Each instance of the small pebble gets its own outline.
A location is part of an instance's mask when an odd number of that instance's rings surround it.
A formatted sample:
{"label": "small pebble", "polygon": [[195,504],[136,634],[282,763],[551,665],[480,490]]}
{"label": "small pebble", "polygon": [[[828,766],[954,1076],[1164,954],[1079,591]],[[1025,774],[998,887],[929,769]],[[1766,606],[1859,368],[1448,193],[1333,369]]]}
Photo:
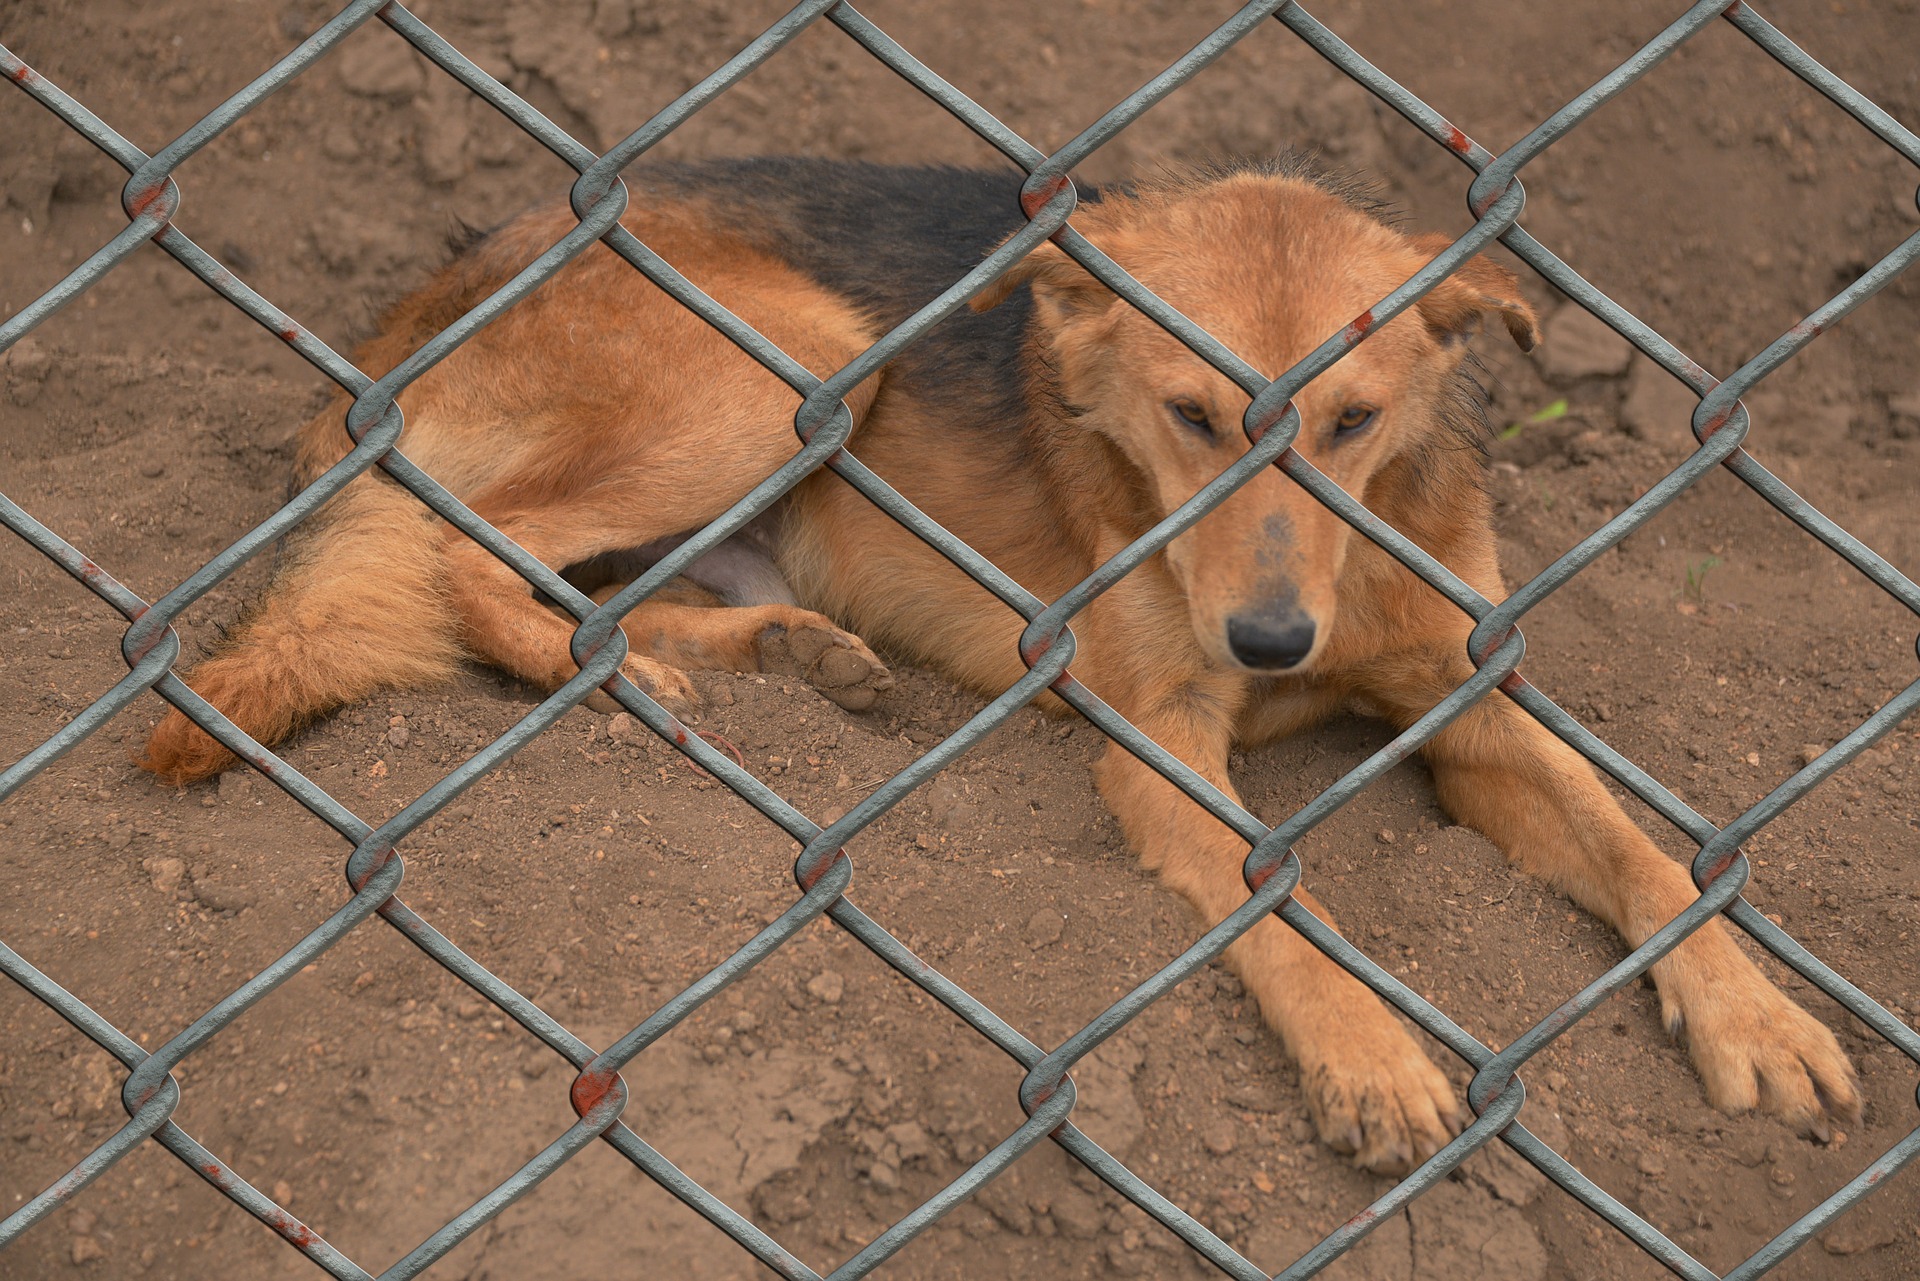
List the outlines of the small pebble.
{"label": "small pebble", "polygon": [[1050,908],[1042,908],[1033,913],[1026,924],[1026,934],[1033,947],[1040,948],[1056,943],[1061,939],[1064,927],[1064,919],[1058,911]]}
{"label": "small pebble", "polygon": [[147,860],[145,866],[155,889],[163,894],[172,894],[178,889],[185,874],[185,865],[181,859],[169,857],[158,857]]}

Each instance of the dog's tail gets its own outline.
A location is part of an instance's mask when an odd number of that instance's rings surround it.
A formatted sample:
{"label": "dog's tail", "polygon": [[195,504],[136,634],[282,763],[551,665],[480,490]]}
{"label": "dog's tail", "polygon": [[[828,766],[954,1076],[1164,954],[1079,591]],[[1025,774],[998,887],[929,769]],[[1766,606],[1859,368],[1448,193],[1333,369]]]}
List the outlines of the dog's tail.
{"label": "dog's tail", "polygon": [[[461,656],[458,619],[448,593],[445,554],[436,520],[416,498],[378,473],[357,478],[290,537],[266,596],[209,658],[185,677],[191,687],[259,742],[270,745],[319,715],[388,687],[423,685],[450,676]],[[219,773],[238,759],[175,709],[154,730],[137,764],[171,783],[185,783]]]}

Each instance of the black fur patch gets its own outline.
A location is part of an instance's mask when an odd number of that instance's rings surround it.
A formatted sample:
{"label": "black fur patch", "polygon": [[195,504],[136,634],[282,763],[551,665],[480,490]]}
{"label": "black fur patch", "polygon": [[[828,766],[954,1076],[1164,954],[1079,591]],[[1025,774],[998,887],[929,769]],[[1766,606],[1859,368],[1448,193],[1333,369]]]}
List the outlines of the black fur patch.
{"label": "black fur patch", "polygon": [[[806,158],[762,158],[652,167],[634,175],[636,201],[694,192],[713,200],[728,231],[755,243],[865,309],[885,330],[896,326],[956,282],[1026,221],[1019,205],[1021,173],[937,167],[899,167]],[[1023,340],[1032,311],[1030,290],[1023,285],[997,307],[980,314],[961,307],[894,359],[886,374],[889,389],[942,412],[954,428],[1018,430],[1036,403],[1057,400],[1057,390],[1022,356]],[[1383,223],[1391,214],[1363,181],[1331,169],[1306,152],[1288,151],[1272,157],[1211,159],[1192,166],[1173,167],[1110,190],[1131,194],[1202,185],[1248,174],[1311,183]],[[1082,201],[1098,201],[1101,190],[1082,187]]]}
{"label": "black fur patch", "polygon": [[[1025,221],[1018,202],[1021,174],[932,167],[900,167],[794,158],[770,158],[655,168],[646,174],[666,194],[693,190],[712,198],[728,222],[727,230],[758,244],[864,309],[886,331],[902,322],[961,278]],[[1021,341],[1031,309],[1028,291],[1022,290],[1000,307],[979,315],[962,306],[890,363],[887,379],[891,389],[956,417],[955,426],[1020,425],[1030,401],[1020,363]]]}
{"label": "black fur patch", "polygon": [[446,238],[448,251],[453,256],[457,257],[470,251],[492,234],[492,228],[476,227],[455,214]]}

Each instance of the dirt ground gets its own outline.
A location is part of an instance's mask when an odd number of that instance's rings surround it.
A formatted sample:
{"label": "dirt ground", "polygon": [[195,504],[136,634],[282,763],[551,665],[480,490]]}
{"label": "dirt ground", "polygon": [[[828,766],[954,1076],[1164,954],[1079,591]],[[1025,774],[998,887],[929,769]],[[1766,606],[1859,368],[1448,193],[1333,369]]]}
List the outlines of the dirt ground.
{"label": "dirt ground", "polygon": [[[1914,230],[1916,172],[1726,27],[1714,27],[1527,170],[1527,227],[1616,298],[1724,375]],[[1726,822],[1914,678],[1913,618],[1726,475],[1716,473],[1528,618],[1530,679],[1716,821]],[[569,1125],[564,1064],[376,921],[273,994],[185,1064],[179,1124],[364,1265],[384,1268]],[[782,949],[631,1067],[628,1121],[655,1146],[825,1272],[1016,1126],[1018,1068],[828,925]],[[732,950],[792,898],[790,841],[666,751],[578,709],[409,842],[406,898],[474,957],[600,1046]],[[150,246],[7,356],[0,398],[0,488],[151,600],[283,501],[290,431],[315,405],[323,380]],[[0,937],[145,1044],[156,1046],[306,932],[344,897],[341,841],[272,787],[240,776],[176,792],[127,763],[162,704],[149,696],[0,808]],[[437,265],[455,220],[484,226],[567,184],[569,172],[373,25],[186,166],[181,227],[269,297],[343,350],[381,303]],[[1196,921],[1135,865],[1092,791],[1093,730],[1027,713],[854,843],[855,897],[869,913],[1041,1044],[1054,1044],[1196,937]],[[1727,1270],[1916,1126],[1914,1066],[1804,984],[1772,966],[1853,1054],[1870,1101],[1865,1124],[1826,1147],[1711,1109],[1645,988],[1622,993],[1529,1067],[1528,1125],[1715,1270]],[[1211,969],[1158,1004],[1079,1073],[1084,1128],[1264,1267],[1276,1270],[1386,1188],[1316,1143],[1294,1072],[1229,975]],[[1503,1045],[1623,953],[1613,936],[1443,816],[1420,767],[1404,767],[1304,843],[1307,876],[1363,947],[1486,1041]],[[1492,447],[1508,577],[1530,575],[1685,456],[1686,410],[1641,363],[1556,316],[1533,358],[1486,344],[1499,426],[1565,399],[1568,411]],[[1920,273],[1909,273],[1753,395],[1753,453],[1896,564],[1920,572]],[[1903,728],[1753,842],[1755,903],[1901,1017],[1920,1012],[1920,732]],[[1682,6],[1600,0],[1326,0],[1314,10],[1359,49],[1496,151],[1622,58]],[[874,0],[868,15],[1028,138],[1054,147],[1212,28],[1232,6],[1151,0],[985,0],[960,8]],[[418,12],[589,144],[609,144],[763,28],[779,10],[765,0],[532,0],[512,6],[423,0]],[[1095,182],[1162,159],[1305,144],[1374,174],[1414,224],[1462,229],[1466,172],[1274,24],[1246,41],[1089,162]],[[132,4],[5,0],[0,40],[149,150],[189,125],[327,16],[323,0]],[[972,136],[822,23],[660,147],[673,157],[762,153],[992,163]],[[1349,1279],[1648,1278],[1667,1274],[1569,1198],[1497,1154],[1481,1154],[1328,1274]],[[1180,1244],[1045,1144],[882,1270],[899,1278],[1211,1276]],[[152,1144],[0,1255],[0,1276],[305,1277],[311,1266]],[[604,1147],[592,1148],[433,1270],[450,1278],[767,1274]],[[970,714],[976,701],[910,669],[872,711],[854,715],[778,678],[702,677],[709,729],[810,815],[837,814]],[[477,669],[453,687],[381,698],[300,736],[289,759],[364,815],[383,817],[531,708],[532,692]],[[0,761],[15,761],[123,675],[117,617],[21,542],[0,540]],[[39,1191],[123,1122],[117,1065],[18,988],[0,983],[0,1212]],[[0,318],[16,312],[120,228],[118,171],[21,94],[0,94]],[[1913,0],[1764,8],[1764,13],[1909,126],[1920,121],[1920,15]],[[1920,1275],[1920,1171],[1908,1171],[1781,1266],[1777,1276],[1868,1281]],[[1354,720],[1235,763],[1249,804],[1276,822],[1385,740],[1380,725]],[[264,580],[256,562],[194,608],[181,629],[190,653],[215,639]]]}

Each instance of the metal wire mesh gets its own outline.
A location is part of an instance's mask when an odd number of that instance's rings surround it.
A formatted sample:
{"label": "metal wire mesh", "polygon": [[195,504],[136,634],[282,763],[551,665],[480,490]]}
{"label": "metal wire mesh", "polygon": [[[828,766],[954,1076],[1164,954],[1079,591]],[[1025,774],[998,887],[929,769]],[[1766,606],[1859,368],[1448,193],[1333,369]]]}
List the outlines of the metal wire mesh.
{"label": "metal wire mesh", "polygon": [[[602,156],[592,153],[395,1],[356,0],[252,82],[151,156],[1,46],[0,72],[129,172],[121,197],[130,225],[0,328],[1,352],[150,241],[356,397],[346,423],[356,447],[318,480],[154,603],[145,601],[3,494],[0,521],[124,615],[128,676],[0,776],[1,801],[151,688],[347,839],[350,897],[321,925],[150,1053],[1,942],[0,969],[128,1068],[121,1096],[130,1120],[75,1167],[0,1221],[0,1250],[151,1138],[335,1278],[372,1276],[172,1123],[182,1092],[171,1072],[274,988],[376,915],[575,1066],[574,1124],[497,1187],[377,1275],[412,1278],[589,1144],[601,1139],[782,1277],[823,1275],[676,1168],[619,1119],[629,1096],[621,1072],[694,1010],[824,915],[1027,1069],[1018,1096],[1029,1118],[951,1183],[824,1275],[863,1277],[1041,1141],[1050,1139],[1221,1270],[1238,1279],[1268,1275],[1074,1126],[1072,1066],[1272,912],[1473,1066],[1473,1123],[1449,1145],[1278,1275],[1310,1277],[1487,1143],[1501,1141],[1680,1277],[1717,1275],[1525,1129],[1522,1066],[1719,913],[1920,1064],[1920,1037],[1753,908],[1740,894],[1752,872],[1739,846],[1920,705],[1917,680],[1730,824],[1716,827],[1519,676],[1523,616],[1717,465],[1919,616],[1920,588],[1744,452],[1749,417],[1739,399],[1920,257],[1917,233],[1725,379],[1714,376],[1589,283],[1520,227],[1523,168],[1712,22],[1723,20],[1916,166],[1920,139],[1809,56],[1745,3],[1704,0],[1501,154],[1491,153],[1363,58],[1297,3],[1253,2],[1050,155],[1025,141],[844,2],[806,0]],[[853,423],[841,397],[1047,238],[1246,391],[1249,450],[1243,459],[1058,601],[1040,601],[929,519],[845,449]],[[1278,826],[1268,828],[1074,681],[1072,620],[1088,603],[1266,468],[1275,466],[1472,617],[1476,674],[1399,736]],[[801,394],[795,455],[718,519],[600,607],[507,539],[404,457],[399,392],[598,240]],[[620,617],[818,468],[829,468],[1028,621],[1020,646],[1029,674],[855,807],[823,829],[616,674],[627,650]],[[1700,399],[1691,424],[1700,446],[1676,468],[1496,607],[1289,449],[1301,424],[1290,397],[1496,239],[1647,355]],[[1483,1044],[1300,906],[1295,842],[1496,687],[1697,843],[1694,905],[1502,1050]],[[818,20],[832,24],[1025,171],[1026,225],[1012,240],[829,378],[819,379],[680,275],[617,221],[628,204],[623,169]],[[1467,197],[1476,222],[1452,247],[1271,382],[1150,292],[1074,230],[1072,168],[1268,20],[1276,20],[1474,171]],[[181,645],[171,625],[188,607],[358,476],[376,466],[574,615],[578,675],[386,822],[374,826],[245,734],[173,674]],[[593,1048],[471,958],[397,897],[406,871],[397,844],[610,678],[625,708],[805,847],[793,868],[800,895],[758,935],[611,1045]],[[1048,688],[1246,839],[1248,900],[1232,915],[1062,1043],[1044,1050],[910,950],[855,904],[845,843]],[[180,201],[175,169],[370,20],[377,20],[579,172],[570,197],[579,224],[491,295],[378,380],[369,378],[169,223]],[[1920,1154],[1919,1126],[1728,1274],[1731,1279],[1763,1274]]]}

